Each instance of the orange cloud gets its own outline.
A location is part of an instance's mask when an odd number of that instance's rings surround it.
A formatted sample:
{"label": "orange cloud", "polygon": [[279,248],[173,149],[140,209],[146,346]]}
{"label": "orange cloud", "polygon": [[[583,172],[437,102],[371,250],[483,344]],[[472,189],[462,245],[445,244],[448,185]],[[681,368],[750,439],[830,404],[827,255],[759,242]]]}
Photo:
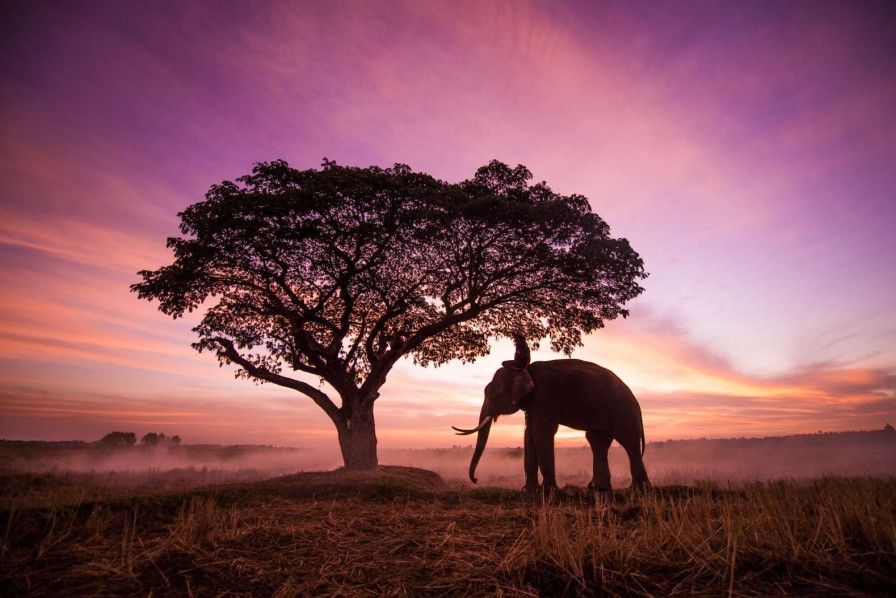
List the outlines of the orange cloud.
{"label": "orange cloud", "polygon": [[[651,271],[645,298],[634,304],[632,318],[596,333],[575,356],[605,364],[627,381],[641,398],[650,437],[754,435],[877,426],[896,419],[893,378],[892,277],[886,277],[894,251],[891,160],[894,149],[892,68],[867,40],[884,39],[849,7],[824,8],[744,25],[743,35],[719,36],[716,28],[693,27],[692,15],[667,15],[661,26],[625,7],[586,8],[533,2],[436,4],[406,1],[384,10],[378,5],[275,4],[246,23],[216,9],[192,6],[161,26],[150,10],[121,4],[98,16],[75,8],[32,20],[52,28],[17,32],[8,42],[25,61],[9,78],[0,118],[0,258],[0,386],[5,394],[0,435],[97,435],[118,423],[184,426],[184,437],[253,442],[267,435],[280,443],[335,442],[330,422],[301,395],[231,380],[231,371],[190,350],[192,319],[172,321],[127,291],[138,271],[171,261],[163,239],[176,233],[176,211],[201,198],[210,183],[245,173],[253,161],[284,157],[301,168],[316,164],[324,156],[349,164],[405,162],[447,180],[461,180],[491,158],[523,163],[561,192],[583,192],[620,235],[629,237]],[[493,355],[471,365],[421,370],[402,362],[390,376],[377,409],[381,446],[462,444],[449,427],[474,423],[484,386],[510,346],[499,342]],[[494,426],[493,444],[520,444],[522,420],[515,415]],[[582,435],[563,430],[562,442],[578,443]],[[543,349],[535,358],[556,358]]]}

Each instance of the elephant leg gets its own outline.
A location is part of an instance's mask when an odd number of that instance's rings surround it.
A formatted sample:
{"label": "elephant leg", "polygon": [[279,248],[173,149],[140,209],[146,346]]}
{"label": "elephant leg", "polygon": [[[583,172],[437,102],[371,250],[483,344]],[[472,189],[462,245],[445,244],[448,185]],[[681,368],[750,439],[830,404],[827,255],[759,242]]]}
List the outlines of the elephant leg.
{"label": "elephant leg", "polygon": [[537,464],[541,471],[544,491],[546,495],[555,491],[557,487],[555,473],[554,438],[558,428],[557,424],[550,425],[534,422],[532,427],[533,429],[533,438],[536,450],[537,460]]}
{"label": "elephant leg", "polygon": [[535,492],[538,488],[538,462],[533,434],[533,429],[530,416],[527,413],[525,418],[526,424],[524,436],[524,460],[525,482],[523,489],[524,492]]}
{"label": "elephant leg", "polygon": [[632,478],[632,488],[646,489],[650,487],[650,483],[648,477],[640,452],[640,438],[636,438],[635,440],[624,443],[620,442],[625,450],[629,459]]}
{"label": "elephant leg", "polygon": [[607,491],[612,490],[610,472],[608,462],[608,451],[613,439],[610,435],[604,432],[596,431],[586,432],[586,437],[591,447],[593,455],[593,476],[587,488],[599,491]]}

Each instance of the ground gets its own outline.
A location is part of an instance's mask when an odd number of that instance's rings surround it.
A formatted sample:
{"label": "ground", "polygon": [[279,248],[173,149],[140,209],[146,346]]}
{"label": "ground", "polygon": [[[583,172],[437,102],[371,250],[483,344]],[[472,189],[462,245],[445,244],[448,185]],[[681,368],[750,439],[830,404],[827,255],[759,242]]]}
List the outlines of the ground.
{"label": "ground", "polygon": [[645,494],[624,490],[596,496],[576,486],[552,501],[505,488],[459,488],[446,483],[435,473],[407,467],[384,467],[364,475],[350,472],[304,473],[264,480],[175,491],[140,490],[88,499],[65,475],[8,474],[0,476],[4,497],[0,592],[5,595],[93,595],[97,593],[155,595],[502,595],[845,595],[892,594],[896,581],[896,478],[824,478],[811,481],[758,483],[736,486],[660,486]]}

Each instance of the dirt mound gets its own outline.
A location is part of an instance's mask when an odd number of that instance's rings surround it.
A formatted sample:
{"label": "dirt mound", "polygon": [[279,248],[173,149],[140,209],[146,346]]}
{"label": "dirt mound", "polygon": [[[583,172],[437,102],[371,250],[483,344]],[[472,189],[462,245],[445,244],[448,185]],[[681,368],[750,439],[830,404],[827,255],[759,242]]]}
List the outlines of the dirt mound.
{"label": "dirt mound", "polygon": [[405,497],[418,498],[427,496],[445,489],[446,485],[443,479],[435,472],[418,468],[398,466],[381,466],[374,471],[354,471],[343,468],[326,472],[305,472],[284,476],[250,484],[242,487],[251,487],[253,491],[274,494],[286,498],[355,498],[389,500]]}
{"label": "dirt mound", "polygon": [[445,483],[442,477],[436,472],[420,468],[412,467],[389,465],[379,467],[379,471],[384,475],[390,476],[429,487],[433,490],[437,490],[444,489]]}

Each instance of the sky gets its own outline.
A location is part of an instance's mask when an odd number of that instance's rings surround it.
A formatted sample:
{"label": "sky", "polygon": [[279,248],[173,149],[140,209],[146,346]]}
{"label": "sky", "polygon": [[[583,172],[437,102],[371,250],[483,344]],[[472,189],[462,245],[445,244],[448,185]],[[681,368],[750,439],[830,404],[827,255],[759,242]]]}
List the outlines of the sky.
{"label": "sky", "polygon": [[[211,185],[246,174],[255,162],[284,159],[297,169],[317,168],[325,158],[351,166],[406,164],[446,181],[463,181],[492,159],[526,166],[560,194],[583,193],[617,236],[627,238],[646,263],[645,293],[628,305],[631,315],[588,337],[574,356],[608,366],[633,388],[643,409],[647,439],[747,437],[881,428],[896,421],[896,11],[890,2],[524,2],[244,2],[16,1],[0,9],[0,439],[94,440],[113,430],[178,434],[184,441],[336,447],[333,425],[309,399],[290,390],[233,379],[233,369],[190,349],[196,317],[173,321],[128,291],[138,272],[172,262],[164,240],[178,233],[178,211],[200,200]],[[494,340],[492,354],[474,363],[423,369],[401,361],[390,375],[376,407],[379,447],[442,447],[469,443],[449,428],[475,426],[485,384],[514,349],[508,340]],[[490,446],[522,444],[521,413],[493,425]],[[583,433],[561,428],[558,444],[584,445]],[[544,343],[533,360],[559,358]]]}

